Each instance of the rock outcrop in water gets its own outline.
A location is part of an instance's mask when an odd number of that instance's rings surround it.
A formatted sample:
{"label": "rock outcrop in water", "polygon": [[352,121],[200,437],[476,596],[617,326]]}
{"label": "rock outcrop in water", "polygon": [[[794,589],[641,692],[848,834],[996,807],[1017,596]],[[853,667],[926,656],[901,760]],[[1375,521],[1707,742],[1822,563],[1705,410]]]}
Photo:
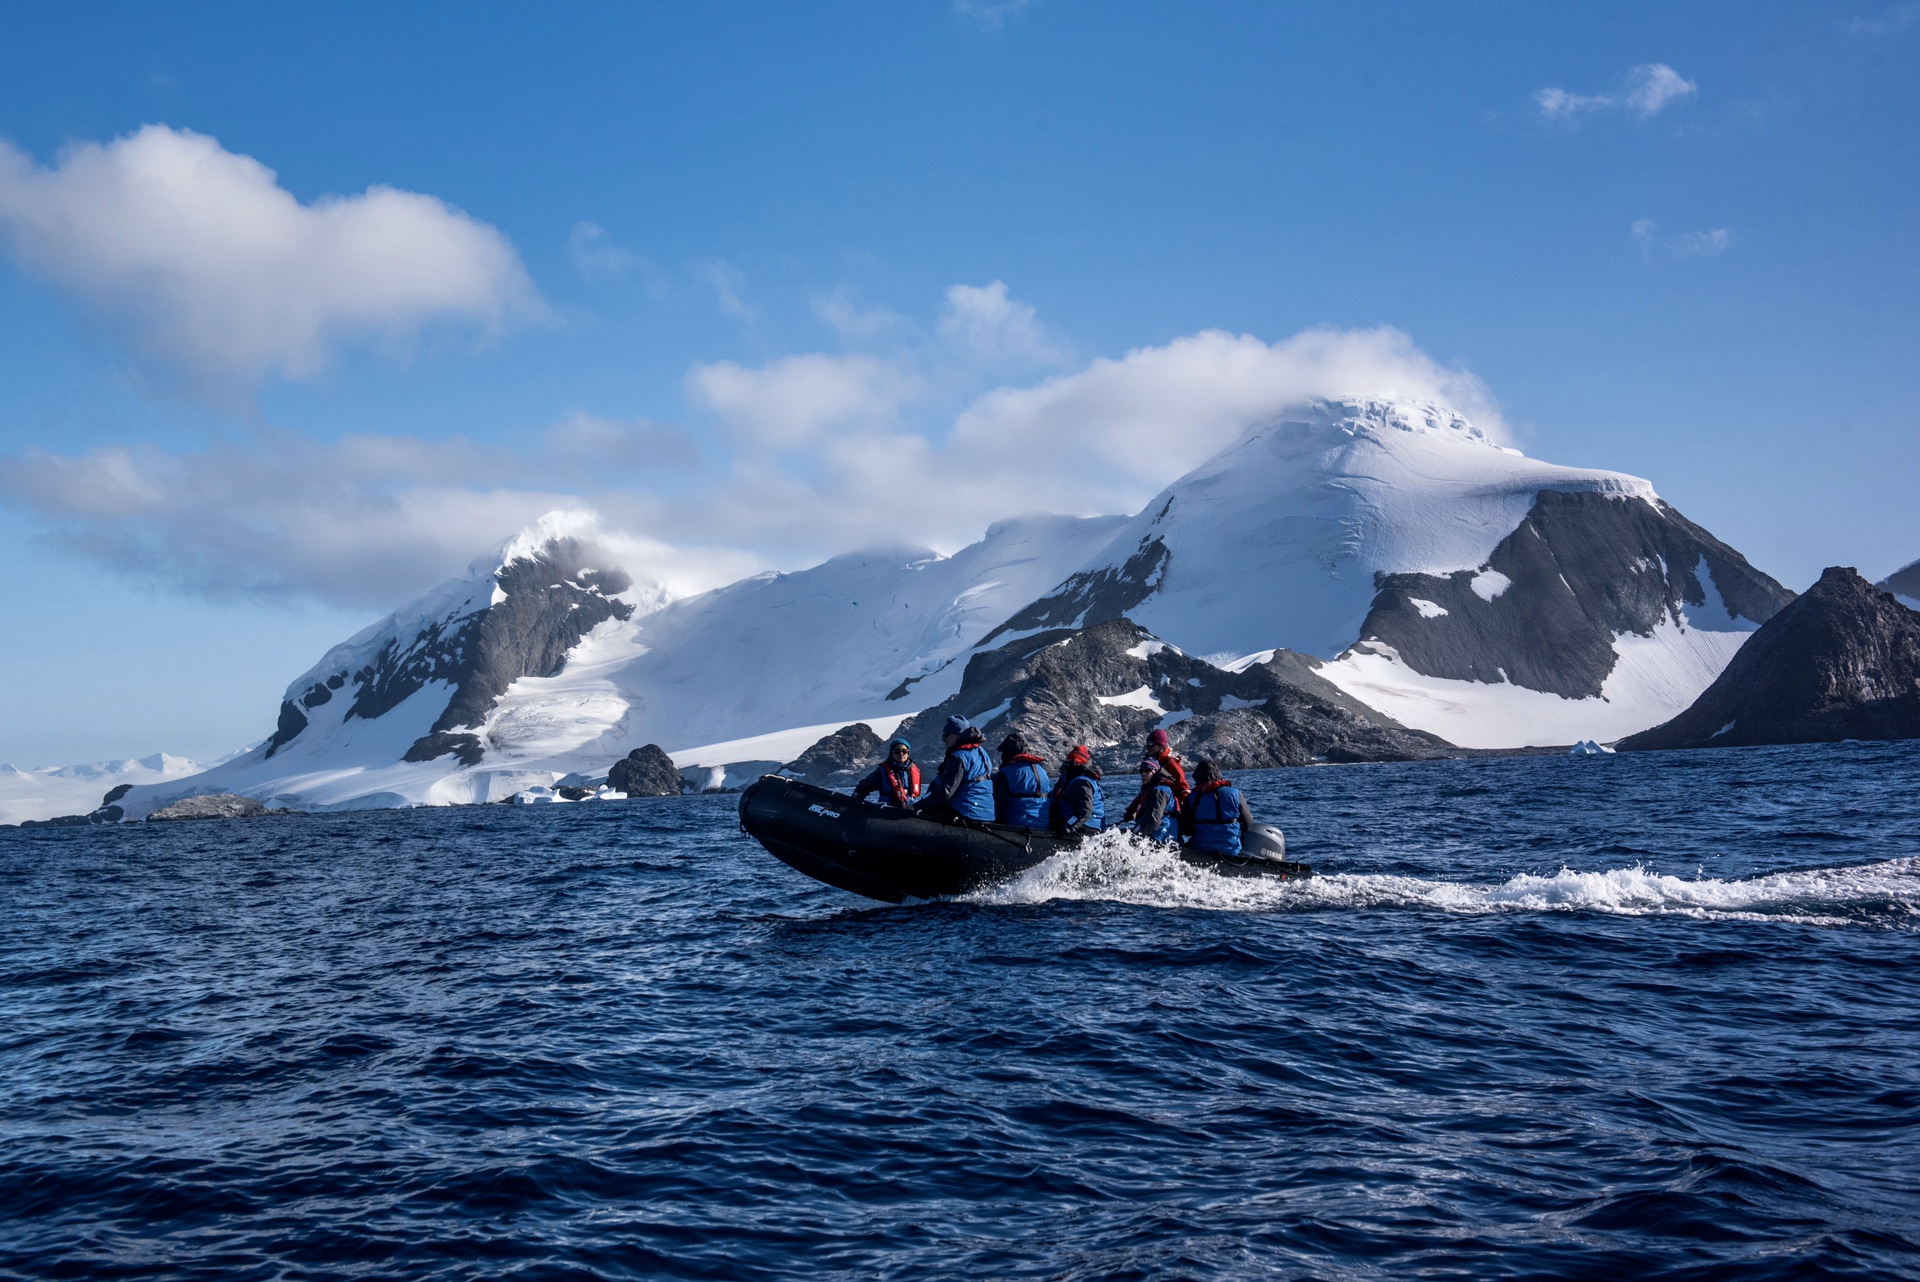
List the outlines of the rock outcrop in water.
{"label": "rock outcrop in water", "polygon": [[1774,616],[1739,651],[1719,678],[1684,712],[1664,724],[1620,741],[1622,751],[1920,737],[1920,616],[1849,568],[1831,566],[1808,592]]}
{"label": "rock outcrop in water", "polygon": [[881,759],[885,744],[869,725],[855,722],[821,738],[797,758],[782,768],[781,773],[822,786],[838,788],[851,787]]}
{"label": "rock outcrop in water", "polygon": [[148,817],[150,821],[191,820],[254,817],[289,812],[272,810],[255,799],[234,794],[207,794],[187,798],[157,810]]}
{"label": "rock outcrop in water", "polygon": [[1317,759],[1333,761],[1408,760],[1448,755],[1451,746],[1437,736],[1407,729],[1358,703],[1316,674],[1320,661],[1285,650],[1234,673],[1184,654],[1129,620],[1119,619],[1078,630],[1051,630],[972,657],[958,694],[900,727],[923,762],[941,758],[940,725],[956,711],[980,723],[990,750],[1008,730],[1019,730],[1034,751],[1053,761],[1078,742],[1092,746],[1104,770],[1130,770],[1146,734],[1156,726],[1166,728],[1175,747],[1189,762],[1205,755],[1227,770],[1308,764]]}
{"label": "rock outcrop in water", "polygon": [[607,775],[607,787],[631,797],[676,796],[683,792],[681,775],[669,756],[656,744],[648,744],[630,751],[627,757],[614,763]]}

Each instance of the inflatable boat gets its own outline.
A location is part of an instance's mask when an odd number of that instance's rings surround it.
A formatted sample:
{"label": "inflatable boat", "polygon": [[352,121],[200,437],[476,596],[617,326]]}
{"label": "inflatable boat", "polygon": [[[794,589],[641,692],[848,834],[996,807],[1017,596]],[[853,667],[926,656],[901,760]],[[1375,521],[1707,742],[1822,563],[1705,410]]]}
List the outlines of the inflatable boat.
{"label": "inflatable boat", "polygon": [[[743,828],[779,860],[805,875],[854,894],[891,903],[960,894],[1010,878],[1080,844],[1081,837],[962,820],[939,822],[896,808],[856,802],[851,796],[772,774],[745,788],[738,807]],[[1229,856],[1178,848],[1182,860],[1224,875],[1298,879],[1312,876],[1309,865],[1285,860],[1284,838],[1277,829],[1259,826],[1241,855]]]}

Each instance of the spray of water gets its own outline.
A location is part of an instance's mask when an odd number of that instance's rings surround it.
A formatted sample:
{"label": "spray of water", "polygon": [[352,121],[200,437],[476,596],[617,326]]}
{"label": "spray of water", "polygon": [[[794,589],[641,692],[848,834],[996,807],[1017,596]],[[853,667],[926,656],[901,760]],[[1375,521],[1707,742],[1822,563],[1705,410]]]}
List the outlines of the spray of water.
{"label": "spray of water", "polygon": [[967,897],[971,903],[1024,904],[1066,899],[1116,901],[1156,907],[1258,912],[1360,909],[1420,909],[1462,914],[1509,912],[1590,912],[1629,916],[1678,916],[1709,920],[1767,920],[1827,926],[1866,925],[1920,927],[1920,856],[1865,865],[1786,872],[1740,880],[1674,877],[1637,866],[1587,872],[1563,869],[1551,875],[1522,874],[1494,884],[1375,874],[1328,874],[1301,881],[1224,877],[1186,863],[1168,851],[1123,832],[1110,832],[1015,878]]}

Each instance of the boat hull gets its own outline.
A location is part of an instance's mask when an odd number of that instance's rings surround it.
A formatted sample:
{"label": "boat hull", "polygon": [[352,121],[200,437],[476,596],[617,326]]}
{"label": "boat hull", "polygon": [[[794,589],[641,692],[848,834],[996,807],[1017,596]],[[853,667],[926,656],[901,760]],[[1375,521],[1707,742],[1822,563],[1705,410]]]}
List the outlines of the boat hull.
{"label": "boat hull", "polygon": [[[843,794],[779,776],[767,776],[746,788],[740,800],[741,826],[780,861],[811,878],[864,897],[893,903],[961,894],[1006,880],[1080,844],[1080,837],[970,822],[939,823],[896,808],[864,805]],[[1312,876],[1309,866],[1252,853],[1234,857],[1218,856],[1182,849],[1181,858],[1225,875],[1294,878]]]}

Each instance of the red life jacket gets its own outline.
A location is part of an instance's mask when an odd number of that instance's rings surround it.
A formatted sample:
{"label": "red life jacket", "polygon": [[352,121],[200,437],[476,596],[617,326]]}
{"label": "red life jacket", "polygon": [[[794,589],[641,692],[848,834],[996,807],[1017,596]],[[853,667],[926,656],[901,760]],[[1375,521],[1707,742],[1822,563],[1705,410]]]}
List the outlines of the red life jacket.
{"label": "red life jacket", "polygon": [[890,762],[885,765],[885,774],[891,791],[894,804],[902,808],[910,808],[921,791],[921,779],[917,764],[910,761],[906,766],[907,790],[902,792],[901,774]]}

